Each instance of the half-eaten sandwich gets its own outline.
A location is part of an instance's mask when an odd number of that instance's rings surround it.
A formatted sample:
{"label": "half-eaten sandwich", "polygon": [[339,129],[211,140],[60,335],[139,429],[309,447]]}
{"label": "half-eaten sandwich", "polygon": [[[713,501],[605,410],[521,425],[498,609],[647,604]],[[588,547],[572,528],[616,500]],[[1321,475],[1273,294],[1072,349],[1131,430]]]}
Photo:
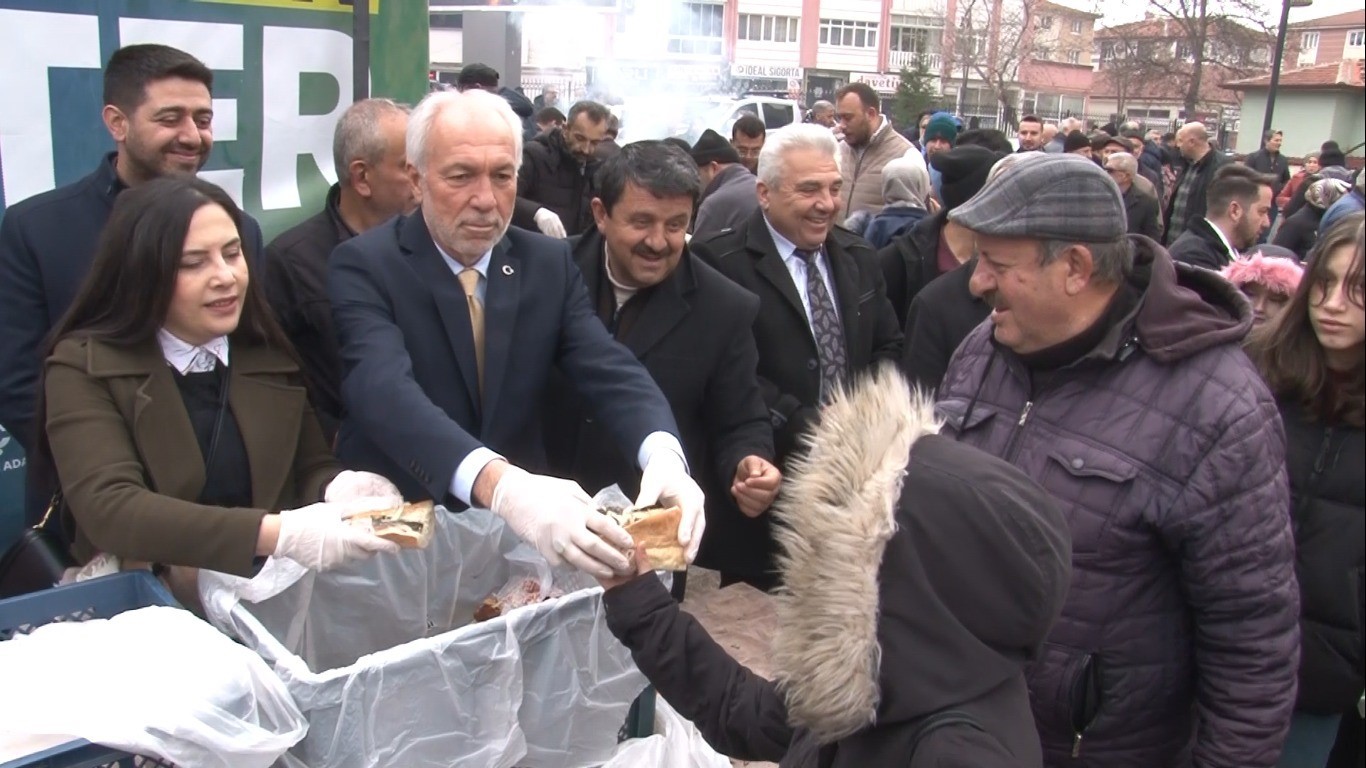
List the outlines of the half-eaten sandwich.
{"label": "half-eaten sandwich", "polygon": [[657,570],[686,571],[688,567],[684,549],[678,542],[678,531],[681,521],[681,509],[677,506],[666,508],[657,506],[640,509],[603,510],[628,533],[636,543],[643,543],[651,567]]}
{"label": "half-eaten sandwich", "polygon": [[392,508],[361,513],[348,519],[354,525],[368,526],[376,536],[396,543],[403,548],[424,548],[429,542],[435,528],[434,507],[432,500],[414,503],[406,503]]}

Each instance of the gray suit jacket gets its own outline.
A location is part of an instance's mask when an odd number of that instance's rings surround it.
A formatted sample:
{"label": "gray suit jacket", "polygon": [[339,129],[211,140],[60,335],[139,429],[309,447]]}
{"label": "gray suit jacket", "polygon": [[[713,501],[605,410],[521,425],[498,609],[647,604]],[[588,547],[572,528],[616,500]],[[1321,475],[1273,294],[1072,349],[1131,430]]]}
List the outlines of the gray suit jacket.
{"label": "gray suit jacket", "polygon": [[749,219],[758,208],[756,185],[757,178],[741,164],[729,164],[721,170],[704,191],[693,228],[694,236],[705,236],[715,234],[727,229],[739,230],[744,228]]}

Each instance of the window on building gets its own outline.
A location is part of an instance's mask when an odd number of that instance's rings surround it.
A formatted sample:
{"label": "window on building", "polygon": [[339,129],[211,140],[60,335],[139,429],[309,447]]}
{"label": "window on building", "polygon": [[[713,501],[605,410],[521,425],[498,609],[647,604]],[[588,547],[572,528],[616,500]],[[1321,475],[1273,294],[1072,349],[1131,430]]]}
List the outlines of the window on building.
{"label": "window on building", "polygon": [[1111,61],[1116,58],[1118,47],[1114,41],[1103,41],[1100,45],[1099,59],[1103,62]]}
{"label": "window on building", "polygon": [[679,54],[717,56],[721,55],[723,47],[723,28],[724,6],[720,4],[691,2],[676,5],[671,21],[668,48],[669,52]]}
{"label": "window on building", "polygon": [[1177,59],[1184,61],[1190,62],[1194,60],[1193,52],[1189,43],[1183,40],[1179,40],[1175,44],[1174,54]]}
{"label": "window on building", "polygon": [[1072,33],[1077,34],[1081,34],[1083,30],[1083,22],[1079,19],[1072,19],[1070,26]]}
{"label": "window on building", "polygon": [[1081,51],[1076,49],[1067,51],[1066,58],[1067,62],[1071,64],[1081,64]]}
{"label": "window on building", "polygon": [[749,14],[740,14],[738,24],[738,40],[784,43],[798,43],[799,18],[795,17]]}
{"label": "window on building", "polygon": [[1039,92],[1035,93],[1027,92],[1023,95],[1022,106],[1023,113],[1036,115],[1047,121],[1055,121],[1070,116],[1082,114],[1084,109],[1084,97],[1065,94]]}
{"label": "window on building", "polygon": [[461,29],[463,21],[463,13],[437,12],[432,12],[429,16],[430,28],[435,29]]}
{"label": "window on building", "polygon": [[1301,39],[1301,48],[1306,50],[1311,49],[1316,49],[1319,43],[1320,35],[1318,31],[1304,32]]}
{"label": "window on building", "polygon": [[939,53],[942,45],[942,29],[916,25],[913,21],[905,25],[898,25],[894,19],[888,48],[892,51],[923,54]]}
{"label": "window on building", "polygon": [[1359,29],[1347,32],[1347,47],[1361,47],[1366,44],[1366,30]]}
{"label": "window on building", "polygon": [[1037,28],[1046,30],[1052,28],[1053,24],[1053,17],[1050,15],[1040,15],[1037,20],[1036,25]]}
{"label": "window on building", "polygon": [[860,48],[876,48],[878,23],[873,22],[853,21],[834,19],[822,19],[820,23],[819,41],[821,45]]}
{"label": "window on building", "polygon": [[1051,59],[1052,55],[1052,51],[1050,47],[1046,45],[1036,45],[1033,47],[1032,56],[1036,59],[1046,61]]}
{"label": "window on building", "polygon": [[988,48],[988,33],[984,31],[976,31],[965,28],[958,28],[955,43],[959,55],[970,60],[974,60],[987,54]]}

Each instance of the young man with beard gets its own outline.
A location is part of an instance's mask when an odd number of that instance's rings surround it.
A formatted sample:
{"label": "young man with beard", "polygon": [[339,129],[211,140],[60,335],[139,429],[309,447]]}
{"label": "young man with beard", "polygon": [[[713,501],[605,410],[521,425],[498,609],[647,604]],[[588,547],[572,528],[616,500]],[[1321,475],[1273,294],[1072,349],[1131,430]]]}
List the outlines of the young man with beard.
{"label": "young man with beard", "polygon": [[470,506],[490,509],[553,564],[566,563],[601,577],[628,572],[629,535],[598,511],[577,483],[540,474],[546,465],[539,404],[553,368],[559,367],[618,445],[642,470],[637,505],[664,502],[682,508],[679,542],[692,560],[703,530],[703,493],[690,476],[670,406],[651,377],[627,349],[613,341],[589,303],[582,276],[565,242],[509,226],[517,190],[522,135],[516,113],[498,96],[476,90],[429,94],[411,115],[406,142],[411,180],[420,193],[420,207],[341,244],[331,258],[328,287],[345,370],[342,387],[347,412],[339,433],[337,454],[345,463],[389,477],[408,499],[432,498],[455,510]]}
{"label": "young man with beard", "polygon": [[1257,172],[1240,164],[1228,164],[1216,172],[1206,194],[1206,216],[1194,222],[1169,248],[1173,260],[1218,271],[1225,267],[1243,251],[1256,245],[1259,236],[1269,228],[1274,178]]}
{"label": "young man with beard", "polygon": [[1252,322],[1249,304],[1228,281],[1213,272],[1173,262],[1167,252],[1147,239],[1126,236],[1124,203],[1115,182],[1089,160],[1050,155],[1007,167],[949,219],[972,231],[977,258],[969,289],[992,307],[990,322],[979,325],[958,347],[936,396],[946,434],[1015,465],[1057,499],[1071,530],[1073,574],[1068,598],[1042,654],[1026,674],[1047,766],[1147,768],[1182,765],[1269,768],[1276,764],[1295,703],[1299,608],[1283,433],[1275,402],[1241,346]]}
{"label": "young man with beard", "polygon": [[[74,182],[9,206],[0,225],[0,393],[0,421],[30,454],[39,428],[33,421],[42,340],[70,306],[91,264],[101,232],[119,192],[166,174],[194,174],[207,162],[212,146],[212,71],[201,62],[183,51],[163,45],[144,44],[122,47],[111,56],[104,73],[102,119],[116,146],[90,175]],[[244,213],[242,226],[246,252],[254,268],[261,265],[264,245],[259,225]],[[41,514],[53,490],[38,482],[29,482],[27,512],[32,519]]]}
{"label": "young man with beard", "polygon": [[525,144],[517,182],[517,199],[513,225],[559,238],[580,234],[591,226],[592,178],[599,164],[598,149],[607,141],[611,113],[605,105],[583,100],[571,107],[565,126],[536,137]]}
{"label": "young man with beard", "polygon": [[742,165],[749,170],[751,174],[757,174],[758,159],[766,140],[767,132],[765,124],[757,115],[747,113],[740,116],[732,126],[731,131],[731,143],[739,157]]}
{"label": "young man with beard", "polygon": [[882,192],[882,169],[890,161],[913,151],[911,143],[891,128],[891,121],[880,112],[880,98],[866,83],[852,83],[836,91],[837,118],[844,135],[840,146],[844,209],[844,217],[863,212],[873,216],[881,212],[885,204]]}
{"label": "young man with beard", "polygon": [[[897,361],[901,351],[901,333],[883,284],[883,276],[876,254],[864,239],[834,225],[842,206],[839,148],[829,129],[813,124],[792,124],[772,133],[760,156],[757,192],[760,207],[743,227],[692,240],[692,252],[758,297],[761,304],[753,326],[759,353],[758,379],[771,424],[779,463],[798,451],[804,435],[819,421],[820,407],[842,382],[884,361]],[[765,515],[752,519],[718,519],[713,566],[721,570],[724,582],[743,580],[761,588],[776,587],[771,520]]]}
{"label": "young man with beard", "polygon": [[1018,145],[1017,152],[1042,151],[1047,142],[1044,138],[1044,126],[1042,121],[1038,116],[1028,115],[1020,119],[1018,131]]}
{"label": "young man with beard", "polygon": [[[757,518],[775,498],[781,476],[773,461],[773,435],[756,376],[758,354],[752,330],[760,300],[690,254],[686,241],[687,224],[701,185],[692,157],[663,142],[645,141],[628,144],[600,168],[595,183],[599,195],[592,202],[596,226],[571,245],[596,315],[613,337],[635,355],[664,393],[677,423],[688,463],[706,494],[709,521],[723,516]],[[553,473],[575,480],[591,492],[615,483],[633,498],[639,484],[633,456],[616,449],[603,425],[594,419],[560,374],[546,390],[545,404],[547,455]],[[698,562],[706,563],[715,537],[705,538]]]}

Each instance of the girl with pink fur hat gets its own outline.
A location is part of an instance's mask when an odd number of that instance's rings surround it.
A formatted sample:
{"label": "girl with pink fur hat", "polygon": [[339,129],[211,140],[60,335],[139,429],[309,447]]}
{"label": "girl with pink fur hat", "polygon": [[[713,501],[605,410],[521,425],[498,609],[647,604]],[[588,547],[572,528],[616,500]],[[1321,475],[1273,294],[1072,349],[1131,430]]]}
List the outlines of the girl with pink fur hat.
{"label": "girl with pink fur hat", "polygon": [[1221,274],[1246,295],[1251,303],[1254,314],[1254,328],[1277,317],[1288,304],[1299,284],[1303,271],[1293,252],[1281,247],[1272,245],[1262,245],[1255,251],[1234,260],[1222,270]]}

